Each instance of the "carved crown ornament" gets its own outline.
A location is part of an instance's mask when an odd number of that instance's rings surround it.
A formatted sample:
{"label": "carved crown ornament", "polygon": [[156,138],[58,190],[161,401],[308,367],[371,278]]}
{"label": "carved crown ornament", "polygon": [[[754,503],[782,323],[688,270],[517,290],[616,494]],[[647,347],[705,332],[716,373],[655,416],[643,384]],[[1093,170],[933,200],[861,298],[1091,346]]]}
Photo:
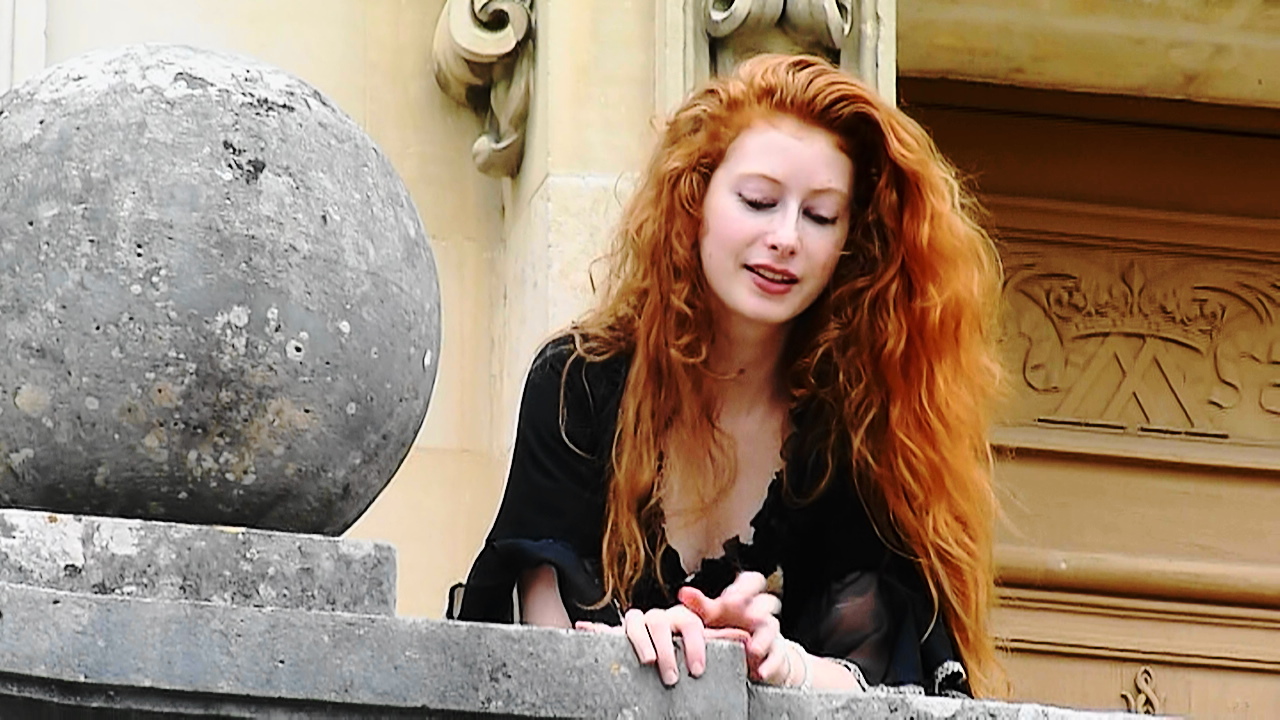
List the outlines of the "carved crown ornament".
{"label": "carved crown ornament", "polygon": [[1234,257],[1224,250],[1215,254],[1086,245],[1040,241],[1032,246],[1013,241],[1006,252],[1004,347],[1014,377],[1019,377],[1009,422],[1045,426],[1071,426],[1152,436],[1269,444],[1280,444],[1280,263]]}
{"label": "carved crown ornament", "polygon": [[711,39],[711,60],[713,73],[727,73],[741,60],[762,52],[801,53],[823,56],[839,64],[854,24],[854,0],[706,0],[706,30]]}
{"label": "carved crown ornament", "polygon": [[1268,293],[1256,298],[1245,298],[1240,288],[1219,288],[1185,282],[1186,278],[1165,276],[1155,279],[1147,279],[1144,266],[1131,259],[1111,273],[1105,271],[1084,276],[1066,272],[1039,272],[1023,268],[1009,278],[1010,286],[1036,303],[1064,342],[1113,334],[1159,338],[1184,345],[1202,353],[1212,346],[1222,330],[1226,313],[1226,298],[1234,297],[1248,303],[1271,298]]}
{"label": "carved crown ornament", "polygon": [[433,63],[435,79],[442,90],[455,101],[470,108],[483,118],[484,131],[472,146],[473,161],[482,172],[493,177],[511,177],[518,172],[523,156],[526,127],[532,91],[534,16],[532,0],[447,0],[437,23],[433,46]]}

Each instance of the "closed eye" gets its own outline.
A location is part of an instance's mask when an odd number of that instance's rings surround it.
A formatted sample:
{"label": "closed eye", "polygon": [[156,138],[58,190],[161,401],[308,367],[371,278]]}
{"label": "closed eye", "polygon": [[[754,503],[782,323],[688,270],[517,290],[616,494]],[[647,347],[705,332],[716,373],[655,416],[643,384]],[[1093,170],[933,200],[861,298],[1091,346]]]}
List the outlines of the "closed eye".
{"label": "closed eye", "polygon": [[754,198],[746,195],[739,194],[739,198],[745,205],[753,210],[760,211],[771,209],[777,206],[777,202],[772,200]]}
{"label": "closed eye", "polygon": [[811,212],[805,212],[806,216],[816,224],[825,226],[834,224],[838,221],[838,217],[831,217]]}

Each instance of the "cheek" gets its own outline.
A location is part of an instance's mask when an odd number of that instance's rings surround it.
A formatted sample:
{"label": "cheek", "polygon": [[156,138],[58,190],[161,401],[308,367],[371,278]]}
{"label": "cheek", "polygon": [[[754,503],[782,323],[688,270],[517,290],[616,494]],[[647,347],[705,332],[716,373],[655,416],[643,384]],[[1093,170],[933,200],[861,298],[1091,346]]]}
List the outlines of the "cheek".
{"label": "cheek", "polygon": [[736,251],[735,240],[740,234],[740,222],[729,213],[720,212],[709,218],[700,242],[700,253],[704,261],[724,261],[731,258]]}
{"label": "cheek", "polygon": [[831,238],[823,247],[820,256],[820,265],[824,287],[830,279],[839,261],[842,250],[844,246],[844,236],[842,235],[838,238]]}

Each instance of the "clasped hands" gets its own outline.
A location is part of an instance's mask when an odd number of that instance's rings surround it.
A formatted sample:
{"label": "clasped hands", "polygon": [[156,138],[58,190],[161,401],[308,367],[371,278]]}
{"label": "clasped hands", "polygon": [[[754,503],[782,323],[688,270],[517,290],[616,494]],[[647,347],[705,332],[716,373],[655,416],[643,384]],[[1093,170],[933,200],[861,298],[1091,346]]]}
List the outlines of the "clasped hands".
{"label": "clasped hands", "polygon": [[807,682],[809,661],[802,648],[782,636],[777,616],[782,604],[777,597],[766,592],[766,580],[759,572],[744,572],[715,599],[692,587],[681,588],[677,596],[680,604],[669,608],[644,611],[632,609],[624,613],[622,627],[579,620],[574,626],[578,630],[627,635],[640,663],[656,666],[663,684],[671,687],[677,682],[680,674],[675,649],[675,636],[681,637],[687,670],[692,677],[700,677],[706,668],[706,639],[727,639],[742,643],[745,649],[749,675],[753,680],[777,686],[797,686]]}

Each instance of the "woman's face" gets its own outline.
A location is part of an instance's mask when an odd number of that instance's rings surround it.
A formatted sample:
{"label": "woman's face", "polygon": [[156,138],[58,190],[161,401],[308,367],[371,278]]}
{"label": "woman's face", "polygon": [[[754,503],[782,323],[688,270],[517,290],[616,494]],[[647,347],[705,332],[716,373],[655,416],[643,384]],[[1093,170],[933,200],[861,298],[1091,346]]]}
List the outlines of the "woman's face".
{"label": "woman's face", "polygon": [[700,252],[703,269],[714,299],[713,305],[720,323],[780,326],[790,323],[816,299],[830,280],[848,233],[853,166],[850,160],[838,147],[835,134],[784,116],[758,121],[736,137],[710,181],[704,202]]}

